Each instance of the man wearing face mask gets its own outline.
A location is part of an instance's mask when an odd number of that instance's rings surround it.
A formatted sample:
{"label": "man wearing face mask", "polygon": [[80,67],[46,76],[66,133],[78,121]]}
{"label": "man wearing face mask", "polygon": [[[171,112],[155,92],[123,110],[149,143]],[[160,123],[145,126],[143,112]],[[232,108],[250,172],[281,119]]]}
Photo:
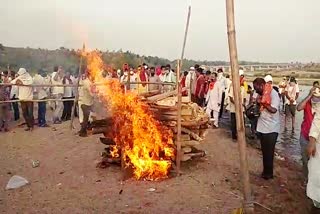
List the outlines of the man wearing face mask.
{"label": "man wearing face mask", "polygon": [[223,69],[221,68],[219,68],[217,72],[218,73],[217,76],[217,81],[221,87],[221,93],[222,91],[221,100],[221,104],[219,114],[219,120],[222,117],[224,105],[225,95],[225,91],[227,87],[228,87],[226,78],[223,75]]}

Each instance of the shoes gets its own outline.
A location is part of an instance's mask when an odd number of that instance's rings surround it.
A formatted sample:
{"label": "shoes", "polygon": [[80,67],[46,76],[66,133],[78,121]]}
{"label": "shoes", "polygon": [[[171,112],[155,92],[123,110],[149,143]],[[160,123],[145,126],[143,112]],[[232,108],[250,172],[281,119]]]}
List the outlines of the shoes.
{"label": "shoes", "polygon": [[24,130],[26,131],[34,131],[32,130],[34,129],[29,127]]}
{"label": "shoes", "polygon": [[8,128],[4,128],[4,132],[9,132],[9,129]]}
{"label": "shoes", "polygon": [[50,127],[50,126],[46,124],[43,124],[39,125],[39,127],[46,128],[46,127]]}
{"label": "shoes", "polygon": [[63,122],[59,120],[56,121],[54,121],[54,124],[61,124]]}

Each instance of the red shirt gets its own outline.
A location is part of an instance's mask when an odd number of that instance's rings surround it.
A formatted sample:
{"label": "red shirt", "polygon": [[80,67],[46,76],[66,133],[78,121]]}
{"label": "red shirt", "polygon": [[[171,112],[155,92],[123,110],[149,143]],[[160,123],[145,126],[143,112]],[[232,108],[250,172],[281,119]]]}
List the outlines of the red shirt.
{"label": "red shirt", "polygon": [[[195,94],[198,98],[198,95],[199,97],[202,98],[204,97],[205,89],[203,88],[201,87],[205,87],[204,86],[205,80],[204,75],[200,75],[197,79],[196,83],[196,87]],[[202,88],[202,92],[201,90],[200,97],[199,94],[199,93],[201,89],[201,88]]]}
{"label": "red shirt", "polygon": [[[186,87],[186,76],[183,76],[181,79],[181,86],[182,88]],[[187,91],[183,91],[185,92],[182,92],[182,96],[187,96],[188,95]]]}
{"label": "red shirt", "polygon": [[305,108],[304,109],[304,116],[303,121],[301,127],[301,133],[305,139],[309,139],[309,134],[311,127],[313,119],[312,109],[311,100],[309,100],[306,104]]}

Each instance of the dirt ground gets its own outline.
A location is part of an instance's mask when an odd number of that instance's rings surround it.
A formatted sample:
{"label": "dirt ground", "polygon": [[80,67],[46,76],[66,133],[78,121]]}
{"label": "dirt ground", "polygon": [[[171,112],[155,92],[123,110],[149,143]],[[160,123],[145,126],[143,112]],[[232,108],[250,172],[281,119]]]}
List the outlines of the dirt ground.
{"label": "dirt ground", "polygon": [[[99,141],[98,136],[91,136],[87,138],[80,138],[69,131],[68,127],[69,122],[49,128],[37,128],[31,133],[24,132],[22,128],[16,128],[9,133],[0,133],[0,212],[5,213],[147,213],[230,213],[241,206],[241,187],[239,171],[239,158],[237,144],[232,142],[227,131],[223,129],[209,130],[204,143],[199,147],[207,152],[207,156],[199,160],[195,160],[182,164],[183,175],[156,182],[138,181],[132,179],[122,182],[120,168],[115,166],[104,169],[97,169],[96,164],[100,159],[100,154],[104,147]],[[308,213],[310,203],[306,196],[300,167],[288,161],[276,161],[275,179],[271,181],[265,181],[259,178],[262,167],[262,159],[259,151],[249,146],[248,151],[248,159],[254,200],[273,210],[273,213],[292,213],[301,214]],[[29,180],[31,184],[15,190],[4,190],[9,178],[14,175],[19,175]],[[259,206],[256,206],[256,213],[272,213]],[[40,160],[40,166],[32,169],[32,160]],[[152,187],[156,191],[149,191]]]}

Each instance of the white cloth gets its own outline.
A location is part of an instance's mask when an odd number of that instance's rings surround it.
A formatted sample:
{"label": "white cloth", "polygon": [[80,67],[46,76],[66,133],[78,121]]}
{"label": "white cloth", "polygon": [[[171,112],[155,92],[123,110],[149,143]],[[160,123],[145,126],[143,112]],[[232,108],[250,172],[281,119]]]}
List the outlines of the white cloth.
{"label": "white cloth", "polygon": [[[244,103],[244,99],[246,96],[246,92],[244,87],[242,85],[240,88],[241,104],[242,106]],[[235,107],[234,103],[233,103],[230,101],[229,102],[229,106],[228,104],[227,111],[228,109],[231,113],[235,113]],[[231,99],[229,98],[234,98],[233,88],[232,83],[229,88],[228,94],[229,100]]]}
{"label": "white cloth", "polygon": [[[152,76],[149,77],[149,82],[152,83],[159,83],[161,82],[160,78],[156,75]],[[161,85],[154,84],[150,84],[148,88],[150,90],[148,91],[156,90],[160,90],[161,86]]]}
{"label": "white cloth", "polygon": [[282,94],[284,93],[286,88],[287,82],[286,80],[282,80],[279,84],[279,93]]}
{"label": "white cloth", "polygon": [[189,90],[190,88],[191,93],[193,94],[195,93],[196,83],[196,74],[194,70],[191,70],[186,77],[186,86]]}
{"label": "white cloth", "polygon": [[[289,83],[285,90],[288,94],[289,97],[295,100],[294,101],[292,104],[295,105],[297,104],[296,100],[296,96],[298,92],[299,94],[299,88],[298,84],[294,84],[292,87]],[[291,104],[289,99],[286,98],[286,104]]]}
{"label": "white cloth", "polygon": [[316,139],[320,138],[320,104],[318,101],[317,103],[313,102],[312,103],[312,112],[314,115],[314,116],[310,130],[309,135],[309,136],[314,138]]}
{"label": "white cloth", "polygon": [[[51,83],[54,85],[59,85],[63,84],[63,78],[61,78],[58,74],[57,79],[58,80],[54,80],[55,75],[56,77],[57,72],[53,72],[51,76]],[[64,87],[52,87],[52,93],[53,95],[62,94],[63,96],[64,92]]]}
{"label": "white cloth", "polygon": [[[65,87],[64,90],[64,97],[72,97],[73,95],[73,87]],[[67,79],[66,80],[65,84],[71,85],[72,83],[72,79],[71,81]]]}
{"label": "white cloth", "polygon": [[206,99],[207,105],[207,109],[216,111],[220,111],[220,106],[222,98],[222,94],[223,90],[219,82],[217,80],[214,85],[213,89],[210,90],[209,88]]}
{"label": "white cloth", "polygon": [[85,80],[80,80],[80,83],[81,87],[79,89],[79,105],[80,107],[82,103],[83,104],[89,106],[93,105],[94,98],[92,93],[91,90],[91,83],[89,79],[83,79]]}
{"label": "white cloth", "polygon": [[[48,96],[47,91],[47,87],[35,87],[34,90],[35,94],[36,92],[38,96],[38,99],[43,99],[47,97]],[[46,80],[45,79],[45,78],[38,74],[36,74],[33,79],[34,84],[40,85],[47,84]]]}
{"label": "white cloth", "polygon": [[[20,80],[23,84],[24,85],[29,85],[33,84],[33,80],[31,76],[24,68],[20,68],[18,72],[18,74],[19,76],[15,79],[11,81],[12,84],[16,84],[17,80]],[[18,91],[19,95],[18,96],[19,100],[25,101],[29,101],[33,100],[33,91],[32,87],[20,86],[18,86]]]}
{"label": "white cloth", "polygon": [[[70,77],[74,85],[76,85],[78,82],[78,78],[76,78],[73,76]],[[72,87],[72,95],[75,96],[76,96],[77,92],[77,88],[76,87]]]}
{"label": "white cloth", "polygon": [[223,75],[223,73],[218,73],[218,76],[217,81],[219,82],[223,92],[225,92],[225,91],[228,86],[227,80]]}
{"label": "white cloth", "polygon": [[[219,127],[218,123],[219,121],[219,111],[217,111],[213,110],[213,121],[215,127]],[[209,108],[206,108],[206,114],[207,114],[210,119],[211,117],[211,113],[212,109],[211,111]]]}
{"label": "white cloth", "polygon": [[320,202],[320,113],[319,115],[320,107],[318,102],[315,106],[313,102],[312,106],[314,112],[315,110],[315,115],[312,123],[309,135],[309,137],[312,137],[316,139],[316,153],[314,157],[310,157],[309,161],[308,162],[308,173],[309,171],[308,177],[307,192],[307,196],[313,200]]}
{"label": "white cloth", "polygon": [[263,110],[260,115],[258,119],[257,128],[257,132],[259,132],[264,134],[273,133],[279,133],[280,131],[280,123],[281,125],[280,116],[280,98],[277,92],[273,89],[271,93],[271,105],[272,107],[277,109],[277,112],[275,113],[271,113],[266,109]]}

